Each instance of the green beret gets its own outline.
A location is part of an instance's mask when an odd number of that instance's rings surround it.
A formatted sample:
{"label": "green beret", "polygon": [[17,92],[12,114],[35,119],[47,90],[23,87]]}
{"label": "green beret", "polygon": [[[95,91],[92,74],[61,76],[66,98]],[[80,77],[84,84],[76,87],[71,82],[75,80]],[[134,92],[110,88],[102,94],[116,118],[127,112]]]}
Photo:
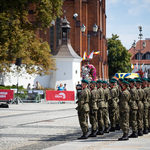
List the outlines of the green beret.
{"label": "green beret", "polygon": [[141,83],[142,83],[142,80],[138,79],[136,79],[136,82]]}
{"label": "green beret", "polygon": [[89,83],[88,80],[87,80],[84,79],[80,81],[83,83],[89,84],[87,83]]}
{"label": "green beret", "polygon": [[96,84],[97,83],[103,83],[103,81],[101,80],[97,80]]}
{"label": "green beret", "polygon": [[127,84],[128,85],[130,83],[124,80],[122,82],[123,84]]}
{"label": "green beret", "polygon": [[112,83],[116,83],[116,81],[115,80],[111,80],[108,82]]}
{"label": "green beret", "polygon": [[146,78],[142,78],[142,81],[148,81],[148,79]]}
{"label": "green beret", "polygon": [[107,81],[103,81],[104,84],[107,84]]}
{"label": "green beret", "polygon": [[133,82],[132,83],[137,81],[134,79],[130,79],[129,82]]}
{"label": "green beret", "polygon": [[115,78],[110,79],[112,80],[119,81]]}
{"label": "green beret", "polygon": [[92,81],[89,83],[96,83],[96,81]]}

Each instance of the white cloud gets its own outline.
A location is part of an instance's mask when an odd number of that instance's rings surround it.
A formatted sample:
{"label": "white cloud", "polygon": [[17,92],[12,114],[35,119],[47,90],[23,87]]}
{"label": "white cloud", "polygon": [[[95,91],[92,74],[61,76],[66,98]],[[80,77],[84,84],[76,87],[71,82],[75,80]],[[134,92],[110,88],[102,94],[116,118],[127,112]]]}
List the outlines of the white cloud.
{"label": "white cloud", "polygon": [[141,14],[146,11],[150,11],[149,4],[150,6],[150,0],[131,0],[126,0],[126,3],[128,1],[128,4],[130,4],[130,9],[129,7],[128,12],[130,15],[137,16],[140,14]]}

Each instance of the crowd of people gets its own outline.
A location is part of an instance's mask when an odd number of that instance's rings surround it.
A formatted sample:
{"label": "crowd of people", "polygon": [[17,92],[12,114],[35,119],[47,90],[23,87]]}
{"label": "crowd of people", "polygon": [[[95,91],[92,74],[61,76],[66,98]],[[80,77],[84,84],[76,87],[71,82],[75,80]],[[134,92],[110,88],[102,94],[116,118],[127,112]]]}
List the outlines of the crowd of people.
{"label": "crowd of people", "polygon": [[[89,137],[95,137],[98,135],[102,135],[106,133],[113,132],[116,130],[122,130],[123,134],[124,135],[117,140],[127,140],[130,138],[136,138],[139,136],[143,136],[143,134],[148,134],[150,131],[150,79],[145,78],[125,79],[121,79],[117,80],[112,78],[109,83],[105,81],[100,80],[88,82],[87,80],[82,80],[81,87],[77,94],[78,99],[77,102],[77,108],[79,122],[83,135],[77,139],[86,139]],[[89,133],[88,120],[90,120],[91,128],[91,133]],[[132,132],[130,135],[128,134],[131,127]]]}

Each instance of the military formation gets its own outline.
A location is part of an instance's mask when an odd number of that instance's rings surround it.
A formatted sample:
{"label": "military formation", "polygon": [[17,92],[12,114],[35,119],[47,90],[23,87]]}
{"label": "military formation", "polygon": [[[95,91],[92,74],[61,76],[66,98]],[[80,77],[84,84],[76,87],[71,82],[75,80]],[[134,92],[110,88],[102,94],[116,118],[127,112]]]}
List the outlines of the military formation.
{"label": "military formation", "polygon": [[[148,134],[150,131],[150,79],[145,78],[125,79],[121,79],[117,80],[112,78],[109,83],[105,81],[100,80],[88,82],[87,80],[82,80],[82,90],[78,93],[77,108],[79,122],[83,135],[77,139],[86,139],[89,137],[95,137],[98,135],[102,135],[106,133],[113,132],[121,129],[124,135],[117,140],[127,140],[130,138],[136,138],[139,136],[143,136],[143,134]],[[89,122],[92,130],[89,131]],[[129,135],[130,128],[132,131],[131,135]]]}

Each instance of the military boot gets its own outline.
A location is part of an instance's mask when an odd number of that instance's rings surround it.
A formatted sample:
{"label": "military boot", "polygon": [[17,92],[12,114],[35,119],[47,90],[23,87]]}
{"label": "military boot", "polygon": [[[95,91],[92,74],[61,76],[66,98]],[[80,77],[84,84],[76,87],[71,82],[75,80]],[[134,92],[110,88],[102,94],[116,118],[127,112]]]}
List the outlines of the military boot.
{"label": "military boot", "polygon": [[116,124],[116,129],[115,127],[116,130],[120,130],[120,125],[118,124]]}
{"label": "military boot", "polygon": [[102,128],[103,129],[99,129],[97,133],[97,135],[103,135],[104,133],[104,129]]}
{"label": "military boot", "polygon": [[128,134],[124,133],[122,137],[117,140],[122,141],[130,139],[128,138]]}
{"label": "military boot", "polygon": [[80,137],[77,139],[87,139],[88,137],[88,133],[85,133]]}
{"label": "military boot", "polygon": [[87,137],[96,137],[97,135],[97,131],[92,131],[92,133]]}
{"label": "military boot", "polygon": [[110,131],[109,127],[107,128],[105,128],[104,133],[109,133],[109,129]]}
{"label": "military boot", "polygon": [[129,137],[130,138],[137,138],[138,137],[138,133],[134,131],[133,132]]}
{"label": "military boot", "polygon": [[109,131],[112,132],[113,132],[117,129],[115,127],[111,127]]}
{"label": "military boot", "polygon": [[143,134],[148,134],[149,130],[148,132],[148,128],[145,128],[143,132]]}
{"label": "military boot", "polygon": [[138,131],[138,136],[143,136],[143,131],[144,130],[140,129]]}

